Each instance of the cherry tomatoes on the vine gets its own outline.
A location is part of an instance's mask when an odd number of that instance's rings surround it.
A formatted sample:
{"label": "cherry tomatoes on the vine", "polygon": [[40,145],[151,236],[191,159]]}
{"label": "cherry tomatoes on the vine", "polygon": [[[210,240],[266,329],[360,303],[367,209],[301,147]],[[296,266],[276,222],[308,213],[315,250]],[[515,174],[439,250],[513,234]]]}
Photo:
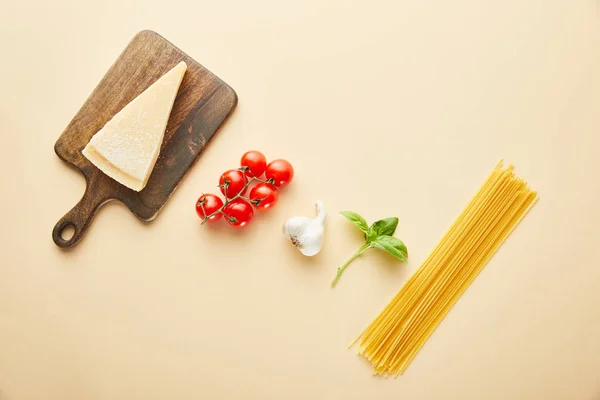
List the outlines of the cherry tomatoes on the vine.
{"label": "cherry tomatoes on the vine", "polygon": [[206,194],[201,196],[196,203],[196,212],[203,222],[213,222],[222,218],[230,225],[236,228],[243,228],[250,222],[254,215],[254,208],[261,210],[268,210],[277,204],[279,195],[278,190],[291,182],[294,177],[294,168],[287,160],[277,159],[268,163],[264,154],[258,151],[253,150],[245,153],[240,160],[241,168],[226,171],[220,176],[219,183],[220,190],[225,196],[225,200],[214,194]]}
{"label": "cherry tomatoes on the vine", "polygon": [[249,177],[258,177],[262,176],[265,171],[267,165],[266,158],[264,154],[258,151],[248,151],[242,156],[241,161],[241,167],[245,169],[245,174]]}
{"label": "cherry tomatoes on the vine", "polygon": [[292,166],[288,161],[282,159],[278,159],[271,162],[267,165],[266,172],[266,177],[268,180],[273,179],[274,185],[278,187],[284,187],[292,181],[294,174],[294,170]]}
{"label": "cherry tomatoes on the vine", "polygon": [[232,226],[237,228],[241,228],[245,226],[249,223],[253,216],[254,212],[252,206],[246,201],[241,199],[237,199],[232,201],[224,207],[223,211],[225,220]]}
{"label": "cherry tomatoes on the vine", "polygon": [[244,186],[247,184],[247,180],[244,174],[239,170],[231,169],[222,174],[219,180],[219,186],[222,193],[228,198],[233,198],[241,192],[244,194],[245,190]]}
{"label": "cherry tomatoes on the vine", "polygon": [[268,209],[272,207],[277,203],[278,197],[278,191],[273,185],[265,183],[261,183],[256,186],[250,191],[249,197],[255,207],[260,210],[264,210]]}
{"label": "cherry tomatoes on the vine", "polygon": [[[196,205],[196,211],[199,217],[203,220],[208,216],[219,210],[223,206],[223,202],[221,198],[213,194],[204,194],[197,200]],[[222,213],[218,213],[209,218],[207,222],[213,222],[218,220],[222,217]]]}

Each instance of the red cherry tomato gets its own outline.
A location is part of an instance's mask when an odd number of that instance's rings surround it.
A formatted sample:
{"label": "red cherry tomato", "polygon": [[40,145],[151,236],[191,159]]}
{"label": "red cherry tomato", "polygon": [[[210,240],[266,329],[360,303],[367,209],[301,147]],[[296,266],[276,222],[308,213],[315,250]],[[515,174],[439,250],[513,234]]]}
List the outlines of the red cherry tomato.
{"label": "red cherry tomato", "polygon": [[239,170],[229,170],[221,175],[219,182],[220,189],[223,194],[228,198],[233,198],[243,190],[245,193],[244,187],[247,182],[245,175]]}
{"label": "red cherry tomato", "polygon": [[267,165],[266,158],[262,152],[256,151],[248,151],[242,156],[241,161],[241,165],[245,170],[245,174],[249,177],[258,177],[262,176],[265,171]]}
{"label": "red cherry tomato", "polygon": [[253,216],[254,212],[252,206],[247,202],[241,199],[237,199],[232,201],[222,210],[225,215],[225,220],[232,226],[236,228],[241,228],[245,226],[249,223]]}
{"label": "red cherry tomato", "polygon": [[266,179],[273,179],[275,186],[279,187],[283,187],[290,183],[293,178],[294,174],[294,170],[292,166],[288,161],[281,159],[277,159],[268,164],[266,171]]}
{"label": "red cherry tomato", "polygon": [[[208,216],[219,210],[223,206],[223,202],[220,197],[213,194],[205,194],[200,197],[196,203],[196,211],[199,217],[203,220]],[[218,213],[208,219],[208,222],[213,222],[218,220],[222,217],[222,213]]]}
{"label": "red cherry tomato", "polygon": [[264,210],[268,209],[272,207],[277,203],[278,197],[278,191],[273,185],[265,183],[260,183],[251,190],[249,197],[252,201],[256,208],[260,210]]}

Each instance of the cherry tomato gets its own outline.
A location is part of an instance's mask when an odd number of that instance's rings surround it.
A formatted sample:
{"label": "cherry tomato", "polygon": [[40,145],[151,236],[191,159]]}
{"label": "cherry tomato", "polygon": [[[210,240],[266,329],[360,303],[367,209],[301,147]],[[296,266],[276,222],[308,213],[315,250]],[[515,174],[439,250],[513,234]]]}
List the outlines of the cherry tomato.
{"label": "cherry tomato", "polygon": [[233,198],[243,190],[242,195],[245,192],[244,187],[247,182],[245,175],[239,170],[229,170],[222,174],[219,181],[220,191],[228,198]]}
{"label": "cherry tomato", "polygon": [[278,197],[278,191],[273,185],[265,183],[261,183],[251,189],[249,197],[252,201],[256,208],[260,210],[264,210],[268,209],[272,207],[277,203]]}
{"label": "cherry tomato", "polygon": [[279,187],[283,187],[290,183],[293,178],[294,174],[294,170],[292,166],[288,161],[281,159],[277,159],[268,164],[266,171],[266,179],[273,179],[275,186]]}
{"label": "cherry tomato", "polygon": [[[203,194],[198,200],[196,204],[196,211],[199,217],[203,220],[208,216],[217,211],[223,206],[223,202],[220,197],[213,194]],[[223,215],[219,213],[211,217],[207,222],[213,222],[219,220]]]}
{"label": "cherry tomato", "polygon": [[237,199],[232,201],[224,208],[223,212],[225,215],[225,220],[232,226],[236,228],[241,228],[245,226],[249,223],[253,216],[254,212],[252,207],[249,203],[241,199]]}
{"label": "cherry tomato", "polygon": [[256,151],[248,151],[242,156],[241,161],[241,166],[245,168],[245,174],[249,177],[258,177],[262,176],[265,171],[267,165],[266,158],[262,152]]}

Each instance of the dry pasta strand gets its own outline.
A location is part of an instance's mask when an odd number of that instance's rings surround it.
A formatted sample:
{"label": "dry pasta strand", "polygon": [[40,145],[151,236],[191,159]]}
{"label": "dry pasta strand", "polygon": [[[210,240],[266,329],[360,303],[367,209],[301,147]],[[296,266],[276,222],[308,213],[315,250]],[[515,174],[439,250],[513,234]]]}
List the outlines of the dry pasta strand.
{"label": "dry pasta strand", "polygon": [[504,167],[502,159],[496,166],[480,188],[417,271],[372,322],[349,346],[359,342],[359,353],[372,363],[376,375],[396,377],[404,372],[418,352],[452,307],[491,258],[539,199],[537,193],[531,190],[526,182],[515,175],[513,164]]}

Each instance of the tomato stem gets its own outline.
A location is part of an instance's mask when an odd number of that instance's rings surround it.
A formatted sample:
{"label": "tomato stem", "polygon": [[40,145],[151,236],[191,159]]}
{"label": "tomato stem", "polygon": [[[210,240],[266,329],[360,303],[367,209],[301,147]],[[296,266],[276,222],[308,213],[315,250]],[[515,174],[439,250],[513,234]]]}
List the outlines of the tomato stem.
{"label": "tomato stem", "polygon": [[[200,225],[203,225],[210,219],[214,216],[220,213],[228,217],[227,215],[223,213],[224,208],[230,203],[236,199],[241,198],[251,203],[252,205],[252,201],[242,195],[249,186],[254,182],[266,183],[267,184],[274,185],[274,179],[263,180],[263,179],[252,177],[244,186],[238,194],[231,198],[225,195],[225,201],[222,207],[208,216],[204,213],[205,217]],[[218,185],[218,187],[225,187],[225,193],[227,193],[227,189],[230,182],[226,179],[223,184]],[[202,206],[203,212],[205,208]]]}
{"label": "tomato stem", "polygon": [[272,178],[265,180],[257,178],[251,178],[254,180],[261,183],[265,183],[267,184],[274,185],[274,179]]}
{"label": "tomato stem", "polygon": [[205,199],[202,199],[204,200],[199,202],[199,203],[203,214],[206,219],[206,212],[204,207]]}
{"label": "tomato stem", "polygon": [[[265,182],[260,179],[256,178],[252,178],[248,180],[248,181],[240,191],[238,194],[231,198],[230,198],[225,195],[225,201],[222,207],[217,210],[211,214],[205,217],[201,224],[206,223],[209,219],[216,215],[220,213],[228,217],[223,211],[226,206],[234,200],[241,198],[249,200],[242,195],[248,187],[255,181]],[[226,180],[225,185],[228,186],[228,182]],[[224,191],[227,192],[227,190]]]}
{"label": "tomato stem", "polygon": [[367,244],[363,244],[359,249],[359,250],[354,253],[342,266],[338,268],[336,276],[332,282],[330,287],[334,287],[337,283],[341,277],[342,274],[349,264],[366,250],[370,246]]}

